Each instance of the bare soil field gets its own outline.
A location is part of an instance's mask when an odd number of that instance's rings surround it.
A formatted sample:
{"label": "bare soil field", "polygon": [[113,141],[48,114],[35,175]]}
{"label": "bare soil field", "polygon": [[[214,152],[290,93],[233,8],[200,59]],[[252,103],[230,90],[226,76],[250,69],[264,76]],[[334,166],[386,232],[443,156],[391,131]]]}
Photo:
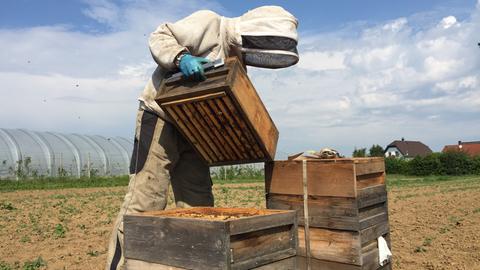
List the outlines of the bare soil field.
{"label": "bare soil field", "polygon": [[[0,194],[0,270],[15,269],[103,269],[109,234],[127,187],[113,188],[81,188],[75,189],[4,192]],[[450,181],[419,185],[395,186],[389,189],[389,209],[392,241],[394,257],[394,269],[480,269],[480,182],[478,178],[473,181]],[[263,183],[251,184],[219,184],[214,186],[217,206],[240,207],[265,207]],[[168,206],[173,207],[171,198]]]}

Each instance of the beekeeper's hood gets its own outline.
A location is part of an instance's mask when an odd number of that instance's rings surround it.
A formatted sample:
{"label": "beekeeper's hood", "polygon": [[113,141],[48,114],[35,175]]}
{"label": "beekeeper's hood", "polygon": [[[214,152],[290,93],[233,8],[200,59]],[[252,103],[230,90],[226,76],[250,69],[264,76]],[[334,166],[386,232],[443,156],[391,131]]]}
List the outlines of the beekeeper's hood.
{"label": "beekeeper's hood", "polygon": [[281,7],[277,6],[264,6],[249,11],[240,17],[228,19],[229,26],[227,32],[229,43],[237,47],[242,55],[244,63],[251,66],[267,68],[281,68],[290,66],[296,64],[299,59],[297,49],[297,43],[298,39],[297,32],[297,21],[295,17]]}

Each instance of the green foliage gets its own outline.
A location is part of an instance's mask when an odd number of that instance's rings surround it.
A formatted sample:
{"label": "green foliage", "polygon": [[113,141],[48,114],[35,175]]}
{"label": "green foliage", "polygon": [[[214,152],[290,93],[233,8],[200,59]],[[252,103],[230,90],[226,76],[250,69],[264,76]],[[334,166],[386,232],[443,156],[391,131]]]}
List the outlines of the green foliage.
{"label": "green foliage", "polygon": [[385,162],[386,172],[389,174],[399,174],[423,176],[432,175],[462,175],[471,174],[480,175],[480,156],[472,157],[462,152],[448,152],[444,153],[433,153],[424,157],[418,156],[411,160],[407,160],[402,158],[397,158],[391,157],[385,158]]}
{"label": "green foliage", "polygon": [[480,155],[473,157],[472,160],[472,173],[475,174],[480,175]]}
{"label": "green foliage", "polygon": [[463,152],[451,151],[450,152],[442,153],[439,158],[443,168],[443,173],[450,175],[462,175],[472,173],[473,165],[473,159]]}
{"label": "green foliage", "polygon": [[386,158],[385,159],[385,169],[387,174],[407,174],[409,170],[408,165],[408,161],[402,158],[388,157]]}
{"label": "green foliage", "polygon": [[65,227],[61,224],[56,224],[54,228],[54,237],[57,238],[64,238],[66,233],[66,231]]}
{"label": "green foliage", "polygon": [[129,180],[128,176],[121,176],[117,177],[99,177],[85,178],[87,177],[79,178],[68,177],[56,178],[40,178],[36,179],[14,180],[4,180],[0,181],[0,191],[29,190],[55,189],[74,188],[97,187],[103,187],[126,186],[128,185]]}
{"label": "green foliage", "polygon": [[359,149],[355,148],[352,154],[353,157],[366,157],[366,148],[361,148]]}
{"label": "green foliage", "polygon": [[243,165],[241,166],[222,166],[215,170],[212,170],[211,175],[213,180],[247,180],[264,179],[264,169],[256,167],[253,165]]}
{"label": "green foliage", "polygon": [[431,246],[432,243],[434,239],[433,237],[427,237],[424,239],[423,246]]}
{"label": "green foliage", "polygon": [[408,173],[412,175],[417,175],[421,176],[430,175],[443,175],[443,169],[442,164],[440,158],[442,154],[438,153],[434,153],[423,157],[417,156],[412,160],[408,162]]}
{"label": "green foliage", "polygon": [[[453,176],[443,175],[415,176],[392,174],[387,174],[387,185],[390,187],[401,187],[424,186],[435,185],[440,183],[449,182],[456,182],[457,185],[461,183],[464,185],[464,189],[471,189],[473,184],[474,188],[480,181],[480,175],[471,175]],[[454,191],[458,191],[458,188],[454,188],[450,189],[445,189],[444,192]],[[404,194],[406,195],[399,195],[399,197],[411,197],[416,195]]]}
{"label": "green foliage", "polygon": [[38,214],[36,215],[30,212],[29,214],[29,218],[30,222],[32,225],[32,231],[38,235],[42,235],[43,233],[43,231],[41,227],[40,226],[39,218]]}
{"label": "green foliage", "polygon": [[8,264],[6,262],[0,261],[0,270],[12,270],[12,267]]}
{"label": "green foliage", "polygon": [[414,250],[415,253],[420,253],[427,252],[427,249],[423,246],[417,246]]}
{"label": "green foliage", "polygon": [[457,226],[462,224],[460,223],[462,223],[464,219],[462,218],[460,218],[456,216],[449,216],[448,220],[453,224],[451,225],[455,225]]}
{"label": "green foliage", "polygon": [[[129,177],[125,175],[115,177],[111,176],[97,177],[83,177],[79,178],[71,177],[40,177],[35,179],[11,180],[7,179],[0,181],[0,192],[4,191],[27,190],[61,189],[70,188],[104,187],[127,186],[129,182]],[[216,183],[246,183],[263,181],[264,177],[264,169],[251,165],[243,165],[241,166],[227,166],[219,167],[218,170],[212,170],[211,176],[213,181]],[[91,174],[94,175],[95,171]]]}
{"label": "green foliage", "polygon": [[9,174],[14,175],[18,179],[26,179],[29,177],[38,176],[38,175],[37,171],[31,169],[30,165],[32,160],[31,157],[25,157],[25,159],[21,159],[16,162],[17,164],[16,168],[10,167],[9,170]]}
{"label": "green foliage", "polygon": [[16,209],[11,202],[1,202],[0,205],[0,209],[5,210],[10,210],[8,211],[14,210]]}
{"label": "green foliage", "polygon": [[29,236],[25,235],[20,239],[21,244],[22,243],[26,243],[31,242],[31,238]]}
{"label": "green foliage", "polygon": [[94,257],[97,257],[99,254],[99,252],[94,250],[89,250],[91,251],[87,252],[87,255]]}
{"label": "green foliage", "polygon": [[372,146],[369,150],[369,156],[372,157],[383,157],[384,155],[384,151],[383,147],[377,144],[376,145],[372,145]]}
{"label": "green foliage", "polygon": [[26,261],[24,264],[22,269],[25,270],[36,270],[47,265],[45,261],[41,258],[43,257],[38,257],[38,258],[32,261]]}
{"label": "green foliage", "polygon": [[60,177],[68,177],[69,174],[68,173],[63,167],[58,167],[57,172],[57,176]]}

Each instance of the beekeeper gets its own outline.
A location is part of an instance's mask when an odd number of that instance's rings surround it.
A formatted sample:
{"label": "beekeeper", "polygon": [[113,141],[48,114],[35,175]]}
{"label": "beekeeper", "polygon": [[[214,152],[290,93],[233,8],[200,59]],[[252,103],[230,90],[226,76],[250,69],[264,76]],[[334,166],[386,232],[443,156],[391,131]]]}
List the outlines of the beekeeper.
{"label": "beekeeper", "polygon": [[284,68],[298,63],[297,42],[297,21],[294,16],[279,6],[264,6],[249,11],[241,17],[227,18],[208,10],[202,10],[174,23],[161,24],[149,37],[149,46],[153,58],[158,65],[139,98],[140,104],[137,117],[134,145],[130,168],[130,180],[127,193],[120,211],[114,225],[109,247],[106,269],[121,269],[124,263],[123,252],[123,218],[124,214],[155,210],[162,210],[166,207],[169,184],[171,184],[177,207],[204,206],[213,206],[212,183],[208,167],[168,119],[155,100],[160,94],[160,85],[166,74],[179,69],[185,77],[197,80],[205,80],[202,64],[217,59],[237,56],[246,65],[265,68]]}

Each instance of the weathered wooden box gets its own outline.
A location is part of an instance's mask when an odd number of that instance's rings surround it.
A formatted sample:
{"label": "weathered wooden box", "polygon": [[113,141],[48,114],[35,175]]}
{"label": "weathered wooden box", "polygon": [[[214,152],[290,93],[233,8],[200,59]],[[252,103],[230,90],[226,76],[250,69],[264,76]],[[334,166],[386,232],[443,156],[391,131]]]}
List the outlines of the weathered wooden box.
{"label": "weathered wooden box", "polygon": [[[358,231],[377,223],[389,219],[386,206],[387,200],[387,193],[385,183],[384,162],[383,158],[356,158],[354,159],[313,159],[307,161],[306,170],[308,187],[310,226],[321,228]],[[304,225],[303,200],[303,161],[276,161],[266,163],[265,168],[266,179],[267,209],[293,209],[298,210],[299,224]]]}
{"label": "weathered wooden box", "polygon": [[[382,270],[391,270],[391,263],[387,264],[378,268],[372,268],[377,266],[361,266],[315,259],[311,258],[308,261],[306,257],[298,256],[294,256],[261,266],[251,268],[251,270],[309,270],[313,269],[328,270],[365,270],[369,269]],[[129,259],[126,263],[126,269],[129,270],[186,270],[186,268],[181,268],[164,265]]]}
{"label": "weathered wooden box", "polygon": [[[304,257],[300,256],[295,256],[297,257],[290,258],[283,260],[286,261],[295,260],[295,262],[290,262],[295,264],[296,270],[308,270],[312,269],[331,270],[392,270],[391,262],[383,266],[378,266],[372,263],[376,260],[371,260],[372,264],[368,265],[361,266],[343,263],[334,262],[316,259],[312,258],[308,259]],[[369,256],[376,256],[373,253]],[[374,258],[378,261],[378,257]]]}
{"label": "weathered wooden box", "polygon": [[125,256],[128,260],[153,263],[188,269],[249,269],[290,257],[295,255],[298,244],[296,215],[294,211],[258,209],[226,208],[199,208],[177,209],[124,216]]}
{"label": "weathered wooden box", "polygon": [[[371,267],[379,265],[375,260],[375,254],[378,254],[377,243],[377,237],[384,236],[389,242],[389,233],[387,195],[385,181],[384,162],[383,158],[356,158],[352,159],[310,159],[306,161],[305,169],[308,194],[308,202],[310,245],[310,255],[314,258],[366,267],[361,269],[376,269]],[[298,210],[299,234],[299,255],[306,255],[304,227],[305,223],[303,188],[304,168],[303,161],[282,161],[268,162],[265,167],[266,177],[267,209],[289,209]]]}
{"label": "weathered wooden box", "polygon": [[[386,239],[390,248],[390,240],[388,228],[384,228],[389,224],[384,223],[379,227],[373,228],[369,230],[362,232],[342,231],[310,227],[310,256],[315,259],[342,263],[351,265],[355,265],[350,269],[375,270],[380,268],[378,257],[379,253],[377,243],[377,237],[382,236]],[[298,255],[306,257],[306,252],[304,232],[303,227],[299,226],[299,246]]]}
{"label": "weathered wooden box", "polygon": [[201,82],[194,82],[180,78],[168,79],[164,81],[161,90],[162,95],[156,101],[185,137],[209,165],[222,165],[268,161],[274,159],[278,137],[278,131],[245,71],[237,58],[228,58],[223,67],[205,73],[208,80]]}
{"label": "weathered wooden box", "polygon": [[[247,269],[252,270],[289,270],[308,269],[306,268],[302,268],[296,265],[304,264],[303,262],[297,263],[296,255],[295,257],[291,257],[263,265]],[[149,263],[144,261],[128,259],[125,265],[127,270],[191,270],[191,268],[186,268],[174,267],[167,265],[160,264],[154,263]],[[313,269],[324,269],[322,268],[310,268]]]}

